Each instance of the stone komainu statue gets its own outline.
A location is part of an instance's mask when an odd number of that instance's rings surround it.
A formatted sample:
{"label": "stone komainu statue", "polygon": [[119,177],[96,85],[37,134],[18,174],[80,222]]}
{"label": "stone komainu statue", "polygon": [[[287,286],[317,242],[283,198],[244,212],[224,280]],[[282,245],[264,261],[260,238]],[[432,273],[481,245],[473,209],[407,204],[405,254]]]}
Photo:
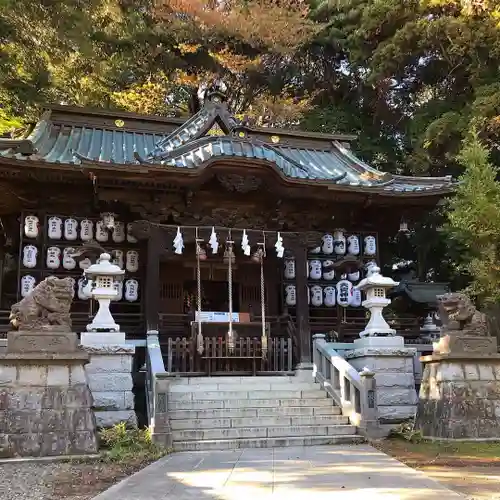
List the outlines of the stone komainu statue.
{"label": "stone komainu statue", "polygon": [[442,324],[442,335],[451,335],[456,334],[460,335],[485,336],[489,336],[489,330],[486,315],[478,311],[469,298],[469,297],[462,293],[449,293],[437,296],[439,314]]}
{"label": "stone komainu statue", "polygon": [[10,321],[14,329],[23,331],[38,330],[54,330],[71,332],[71,322],[70,311],[74,293],[73,282],[71,278],[66,278],[62,279],[52,276],[45,279],[41,282],[25,297],[19,302],[13,305],[11,309]]}

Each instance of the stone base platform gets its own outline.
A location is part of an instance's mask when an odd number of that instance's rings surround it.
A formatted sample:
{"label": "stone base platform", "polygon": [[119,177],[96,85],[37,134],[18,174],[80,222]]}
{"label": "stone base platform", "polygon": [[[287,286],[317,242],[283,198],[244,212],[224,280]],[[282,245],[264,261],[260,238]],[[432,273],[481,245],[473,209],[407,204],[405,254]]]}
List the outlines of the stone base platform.
{"label": "stone base platform", "polygon": [[[103,344],[98,341],[106,340],[107,332],[100,334],[87,334],[86,338],[82,339],[82,347],[90,357],[90,361],[86,366],[86,372],[94,402],[94,410],[98,427],[105,428],[124,422],[129,427],[137,427],[137,418],[134,409],[134,401],[132,373],[132,364],[135,347],[125,343],[115,344]],[[92,344],[89,340],[93,340]]]}
{"label": "stone base platform", "polygon": [[[0,458],[96,454],[97,444],[95,419],[91,408],[92,398],[86,380],[84,365],[88,360],[88,355],[79,349],[74,352],[16,353],[10,352],[0,355]],[[67,333],[66,347],[75,341],[77,335]],[[16,338],[13,346],[22,345],[23,339]],[[51,335],[46,334],[48,341]],[[58,335],[60,341],[63,335]]]}
{"label": "stone base platform", "polygon": [[415,348],[404,348],[404,338],[398,336],[394,337],[369,337],[355,340],[355,349],[346,353],[345,359],[357,370],[361,371],[366,367],[375,373],[378,414],[379,414],[379,423],[389,430],[402,422],[415,416],[417,400],[413,368],[413,359],[416,353]]}
{"label": "stone base platform", "polygon": [[448,440],[500,440],[500,354],[461,353],[459,354],[435,354],[420,358],[424,365],[424,371],[420,391],[416,422],[416,426],[425,438]]}

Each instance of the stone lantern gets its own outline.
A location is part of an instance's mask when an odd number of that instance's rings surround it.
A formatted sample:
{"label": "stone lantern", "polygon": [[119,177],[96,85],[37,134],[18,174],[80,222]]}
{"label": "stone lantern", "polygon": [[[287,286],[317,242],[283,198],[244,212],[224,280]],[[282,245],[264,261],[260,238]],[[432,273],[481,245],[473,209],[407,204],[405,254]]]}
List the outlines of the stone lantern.
{"label": "stone lantern", "polygon": [[111,256],[107,253],[102,253],[97,263],[92,265],[84,271],[85,276],[92,280],[93,285],[91,291],[92,297],[98,302],[99,306],[98,310],[92,322],[87,327],[87,331],[92,332],[120,332],[120,327],[115,322],[110,311],[110,301],[116,297],[118,292],[115,283],[122,281],[125,273],[120,267],[110,262]]}
{"label": "stone lantern", "polygon": [[370,312],[370,319],[364,330],[360,333],[360,337],[383,337],[396,335],[396,331],[390,327],[383,317],[382,312],[385,307],[391,303],[391,300],[386,297],[386,291],[399,284],[390,278],[380,275],[380,268],[372,265],[369,275],[360,282],[355,288],[366,293],[366,299],[362,303],[363,307],[367,308]]}

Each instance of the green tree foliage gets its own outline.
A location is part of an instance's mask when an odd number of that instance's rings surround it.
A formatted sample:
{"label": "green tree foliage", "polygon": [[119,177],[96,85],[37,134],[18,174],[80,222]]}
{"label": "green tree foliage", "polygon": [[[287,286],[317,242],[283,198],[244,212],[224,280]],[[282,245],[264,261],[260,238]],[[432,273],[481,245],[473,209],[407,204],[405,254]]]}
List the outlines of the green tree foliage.
{"label": "green tree foliage", "polygon": [[265,0],[221,2],[182,1],[130,0],[75,0],[61,3],[54,0],[45,0],[36,4],[28,0],[0,0],[0,105],[7,116],[35,117],[38,106],[47,103],[59,103],[111,107],[144,113],[182,115],[188,112],[193,93],[200,82],[222,76],[231,91],[231,103],[235,111],[268,123],[294,124],[310,100],[296,76],[294,55],[321,26],[307,19],[308,7],[302,0]]}
{"label": "green tree foliage", "polygon": [[[500,89],[498,85],[498,62],[500,58],[500,10],[497,2],[490,0],[318,0],[313,11],[315,18],[328,24],[318,41],[322,50],[317,50],[319,65],[334,73],[321,95],[321,108],[311,112],[323,128],[332,129],[339,118],[346,117],[346,110],[358,109],[351,120],[340,120],[342,127],[362,128],[367,137],[363,149],[369,160],[380,158],[386,162],[386,168],[407,173],[430,174],[457,173],[461,170],[454,160],[470,123],[474,118],[482,135],[491,145],[499,142]],[[325,123],[322,112],[327,102],[330,109],[330,120]]]}
{"label": "green tree foliage", "polygon": [[460,261],[461,269],[473,278],[467,290],[483,303],[496,302],[500,301],[500,183],[497,179],[498,168],[490,162],[488,149],[480,140],[475,130],[464,142],[458,159],[465,169],[455,196],[449,202],[447,216],[448,220],[447,231],[453,243],[461,248]]}

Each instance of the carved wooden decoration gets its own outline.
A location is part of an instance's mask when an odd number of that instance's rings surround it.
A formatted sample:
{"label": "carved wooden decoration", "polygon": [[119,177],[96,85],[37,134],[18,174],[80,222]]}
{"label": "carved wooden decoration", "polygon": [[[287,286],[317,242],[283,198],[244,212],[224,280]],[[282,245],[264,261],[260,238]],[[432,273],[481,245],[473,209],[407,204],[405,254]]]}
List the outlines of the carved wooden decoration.
{"label": "carved wooden decoration", "polygon": [[245,176],[236,174],[218,174],[217,177],[221,185],[231,192],[247,193],[259,189],[262,185],[262,179],[258,177],[250,175]]}

